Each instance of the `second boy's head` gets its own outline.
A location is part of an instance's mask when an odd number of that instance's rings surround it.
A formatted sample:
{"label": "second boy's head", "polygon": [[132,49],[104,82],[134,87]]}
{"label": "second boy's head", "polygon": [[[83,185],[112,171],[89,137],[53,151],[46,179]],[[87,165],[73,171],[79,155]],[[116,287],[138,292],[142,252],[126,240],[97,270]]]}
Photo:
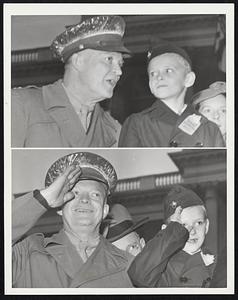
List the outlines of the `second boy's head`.
{"label": "second boy's head", "polygon": [[173,44],[163,41],[162,41],[151,49],[148,53],[148,69],[149,83],[150,89],[153,95],[157,98],[164,101],[181,97],[185,97],[186,92],[187,88],[191,87],[194,83],[195,79],[195,75],[191,68],[191,61],[187,53],[182,49]]}
{"label": "second boy's head", "polygon": [[209,228],[209,222],[204,204],[200,197],[191,190],[185,188],[181,186],[175,186],[171,191],[165,199],[165,223],[169,223],[171,217],[175,211],[176,208],[180,206],[182,208],[181,217],[181,223],[189,232],[189,237],[183,249],[186,252],[190,254],[194,254],[199,251],[200,251],[205,239],[207,233]]}

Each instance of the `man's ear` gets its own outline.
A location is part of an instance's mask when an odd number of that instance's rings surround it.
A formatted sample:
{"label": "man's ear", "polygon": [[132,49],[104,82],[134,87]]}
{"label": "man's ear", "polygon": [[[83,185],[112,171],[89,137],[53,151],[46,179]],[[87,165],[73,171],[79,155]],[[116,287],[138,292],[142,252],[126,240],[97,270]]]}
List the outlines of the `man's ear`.
{"label": "man's ear", "polygon": [[62,216],[62,210],[58,210],[57,213],[58,215]]}
{"label": "man's ear", "polygon": [[189,87],[193,86],[194,82],[195,82],[196,76],[194,72],[190,71],[190,72],[186,74],[185,81],[185,87],[189,88]]}
{"label": "man's ear", "polygon": [[84,62],[84,56],[82,52],[76,52],[78,53],[74,53],[71,57],[71,63],[74,69],[78,70],[78,71],[82,70],[82,69]]}
{"label": "man's ear", "polygon": [[163,230],[168,226],[166,224],[162,224],[161,229],[162,230]]}
{"label": "man's ear", "polygon": [[207,233],[209,229],[209,219],[206,219],[206,229],[205,233],[207,234]]}
{"label": "man's ear", "polygon": [[103,219],[106,217],[109,211],[109,206],[106,202],[104,205],[103,212]]}

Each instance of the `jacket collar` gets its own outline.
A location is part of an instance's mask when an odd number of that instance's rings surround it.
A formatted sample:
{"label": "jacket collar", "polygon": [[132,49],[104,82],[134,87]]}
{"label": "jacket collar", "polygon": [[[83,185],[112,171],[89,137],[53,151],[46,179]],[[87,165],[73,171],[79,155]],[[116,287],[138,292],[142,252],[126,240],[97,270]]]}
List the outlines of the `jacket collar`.
{"label": "jacket collar", "polygon": [[98,245],[95,250],[85,263],[84,263],[74,247],[63,230],[49,238],[45,238],[43,244],[44,252],[52,256],[68,275],[72,280],[70,287],[78,287],[89,281],[98,279],[125,270],[129,265],[129,263],[134,257],[117,248],[101,236],[100,241]]}
{"label": "jacket collar", "polygon": [[188,104],[186,108],[181,115],[176,114],[175,112],[168,107],[165,103],[158,99],[156,99],[152,106],[145,111],[145,113],[150,115],[151,119],[160,119],[165,120],[170,123],[175,123],[180,117],[194,113],[194,110],[192,106]]}
{"label": "jacket collar", "polygon": [[70,286],[72,288],[81,286],[87,282],[89,282],[93,280],[97,280],[104,277],[108,276],[112,274],[119,273],[126,270],[132,258],[123,251],[117,248],[106,240],[102,236],[99,244],[93,253],[88,259],[86,263],[81,267],[79,271],[76,275]]}

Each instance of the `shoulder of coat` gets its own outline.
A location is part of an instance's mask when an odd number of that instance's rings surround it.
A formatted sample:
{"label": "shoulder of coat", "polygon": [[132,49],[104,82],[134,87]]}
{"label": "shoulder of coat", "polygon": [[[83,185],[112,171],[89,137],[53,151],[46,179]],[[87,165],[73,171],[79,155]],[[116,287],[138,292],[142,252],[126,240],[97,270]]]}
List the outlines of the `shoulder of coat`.
{"label": "shoulder of coat", "polygon": [[27,238],[28,240],[29,246],[29,250],[32,251],[36,251],[34,250],[41,251],[45,251],[44,244],[44,234],[42,233],[36,233],[31,235]]}

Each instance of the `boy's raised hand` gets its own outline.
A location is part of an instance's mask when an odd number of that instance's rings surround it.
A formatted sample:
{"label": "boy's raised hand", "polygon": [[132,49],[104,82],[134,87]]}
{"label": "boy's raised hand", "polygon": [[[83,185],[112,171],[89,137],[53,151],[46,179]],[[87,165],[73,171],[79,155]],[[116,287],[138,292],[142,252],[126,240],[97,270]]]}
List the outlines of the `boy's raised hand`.
{"label": "boy's raised hand", "polygon": [[174,222],[178,222],[178,223],[182,224],[181,217],[182,210],[183,210],[181,206],[178,206],[175,210],[174,214],[170,216],[170,221]]}
{"label": "boy's raised hand", "polygon": [[53,208],[60,207],[66,202],[73,200],[74,196],[73,192],[71,192],[72,189],[79,179],[81,174],[81,168],[74,165],[71,165],[66,169],[64,173],[63,173],[48,187],[40,191],[41,195],[45,198],[48,203],[49,206]]}

